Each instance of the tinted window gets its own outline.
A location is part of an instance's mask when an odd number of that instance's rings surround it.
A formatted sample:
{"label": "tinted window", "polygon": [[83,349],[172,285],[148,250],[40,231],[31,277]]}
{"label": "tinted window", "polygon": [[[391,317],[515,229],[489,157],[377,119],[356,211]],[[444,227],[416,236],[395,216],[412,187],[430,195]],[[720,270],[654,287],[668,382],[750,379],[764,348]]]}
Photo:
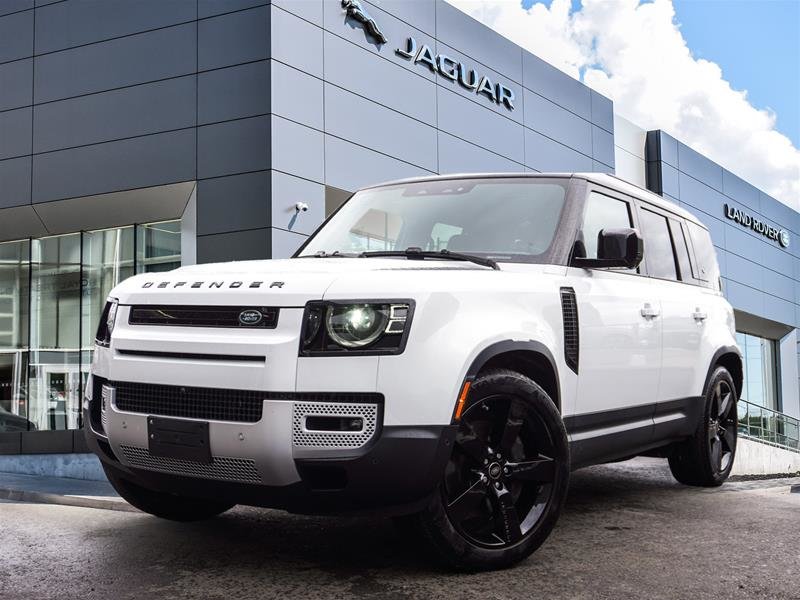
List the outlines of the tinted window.
{"label": "tinted window", "polygon": [[677,256],[679,269],[679,278],[684,281],[692,281],[692,276],[691,263],[687,243],[681,226],[679,222],[669,218],[669,225],[675,250]]}
{"label": "tinted window", "polygon": [[632,225],[628,203],[592,191],[588,197],[582,229],[587,258],[597,258],[598,236],[602,229],[628,228]]}
{"label": "tinted window", "polygon": [[644,255],[649,275],[660,278],[677,280],[677,272],[672,243],[667,222],[667,218],[647,210],[641,210],[641,221],[642,235],[644,239]]}
{"label": "tinted window", "polygon": [[715,250],[708,231],[692,222],[687,222],[688,233],[693,245],[697,269],[696,278],[711,283],[713,287],[717,287],[719,272]]}

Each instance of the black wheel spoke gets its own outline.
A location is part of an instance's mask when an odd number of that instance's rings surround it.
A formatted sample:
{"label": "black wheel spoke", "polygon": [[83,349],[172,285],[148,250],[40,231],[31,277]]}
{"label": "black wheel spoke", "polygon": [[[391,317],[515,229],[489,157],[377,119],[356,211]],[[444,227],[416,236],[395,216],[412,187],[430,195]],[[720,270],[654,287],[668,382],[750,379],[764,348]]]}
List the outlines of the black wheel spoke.
{"label": "black wheel spoke", "polygon": [[719,438],[715,438],[711,444],[711,462],[713,466],[717,468],[721,468],[722,460],[722,444]]}
{"label": "black wheel spoke", "polygon": [[500,527],[502,528],[501,535],[507,543],[514,543],[520,540],[522,536],[521,528],[517,510],[514,504],[512,494],[506,490],[498,491],[497,498],[497,514]]}
{"label": "black wheel spoke", "polygon": [[509,456],[514,445],[519,435],[519,433],[523,425],[523,420],[514,418],[509,414],[500,438],[499,447],[501,451],[505,456]]}
{"label": "black wheel spoke", "polygon": [[729,392],[723,394],[721,399],[719,403],[719,416],[722,421],[726,418],[731,406],[732,394]]}
{"label": "black wheel spoke", "polygon": [[549,483],[555,481],[555,461],[551,458],[539,454],[537,458],[514,463],[507,463],[506,468],[508,469],[507,476],[512,479],[516,479],[540,483]]}
{"label": "black wheel spoke", "polygon": [[736,443],[736,426],[730,423],[724,431],[722,438],[724,441],[728,451],[733,451],[735,447]]}
{"label": "black wheel spoke", "polygon": [[481,505],[487,499],[487,483],[482,479],[472,485],[449,503],[447,507],[449,515],[456,521],[460,522],[478,513]]}
{"label": "black wheel spoke", "polygon": [[471,435],[461,437],[457,438],[456,443],[463,453],[471,459],[477,464],[482,464],[488,453],[488,448],[486,442],[475,436]]}

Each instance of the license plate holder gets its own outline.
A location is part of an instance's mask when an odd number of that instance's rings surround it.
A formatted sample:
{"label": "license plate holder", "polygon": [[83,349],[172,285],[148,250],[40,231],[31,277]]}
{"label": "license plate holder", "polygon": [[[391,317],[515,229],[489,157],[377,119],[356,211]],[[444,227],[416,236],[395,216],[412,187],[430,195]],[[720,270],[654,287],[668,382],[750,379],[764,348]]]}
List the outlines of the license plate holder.
{"label": "license plate holder", "polygon": [[185,460],[206,464],[210,464],[212,460],[209,439],[209,422],[191,421],[148,416],[148,445],[150,454],[158,457]]}

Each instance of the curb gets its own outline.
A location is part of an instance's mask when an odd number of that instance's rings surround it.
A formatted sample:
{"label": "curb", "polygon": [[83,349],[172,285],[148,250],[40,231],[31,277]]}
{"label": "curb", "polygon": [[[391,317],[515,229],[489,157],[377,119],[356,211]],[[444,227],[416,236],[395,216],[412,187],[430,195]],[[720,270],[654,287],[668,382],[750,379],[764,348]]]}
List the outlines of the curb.
{"label": "curb", "polygon": [[107,499],[95,497],[63,495],[50,493],[0,488],[0,500],[7,500],[11,501],[61,505],[88,508],[111,510],[126,512],[140,512],[123,500]]}

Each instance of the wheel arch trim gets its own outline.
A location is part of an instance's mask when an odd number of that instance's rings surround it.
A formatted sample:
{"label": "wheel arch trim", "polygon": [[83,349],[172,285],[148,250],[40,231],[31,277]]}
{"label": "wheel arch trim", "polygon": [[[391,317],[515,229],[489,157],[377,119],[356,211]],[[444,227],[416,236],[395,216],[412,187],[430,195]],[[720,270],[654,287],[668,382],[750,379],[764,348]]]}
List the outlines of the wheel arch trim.
{"label": "wheel arch trim", "polygon": [[735,357],[736,365],[734,371],[730,373],[734,381],[737,393],[737,400],[741,397],[743,381],[743,368],[741,352],[738,347],[734,345],[720,347],[715,353],[710,362],[708,370],[703,384],[702,394],[705,395],[710,380],[716,367],[723,366],[727,368],[731,371],[725,363],[728,359],[725,357]]}
{"label": "wheel arch trim", "polygon": [[[459,389],[459,396],[467,383],[471,383],[482,369],[493,359],[504,354],[519,352],[534,354],[538,355],[546,361],[553,376],[553,389],[556,395],[552,399],[559,411],[561,410],[561,391],[558,367],[552,351],[544,343],[534,340],[503,340],[489,345],[481,350],[472,361],[469,367]],[[453,412],[455,416],[455,406]]]}

